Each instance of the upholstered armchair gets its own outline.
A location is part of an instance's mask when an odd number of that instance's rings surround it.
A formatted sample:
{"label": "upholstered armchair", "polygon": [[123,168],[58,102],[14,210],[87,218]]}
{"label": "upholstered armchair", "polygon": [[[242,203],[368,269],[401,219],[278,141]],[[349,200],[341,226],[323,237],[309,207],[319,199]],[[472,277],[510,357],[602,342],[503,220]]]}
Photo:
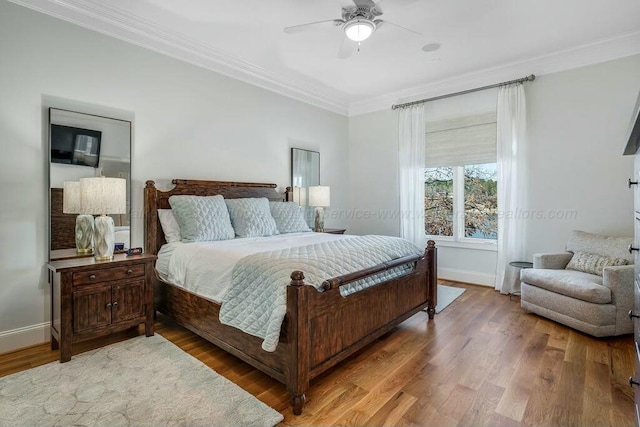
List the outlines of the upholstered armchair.
{"label": "upholstered armchair", "polygon": [[533,258],[533,268],[521,270],[521,305],[524,309],[591,335],[598,337],[619,335],[633,332],[632,322],[627,315],[633,306],[634,296],[633,291],[634,259],[628,250],[633,238],[624,238],[610,237],[578,231],[572,231],[566,245],[566,252],[535,254]]}

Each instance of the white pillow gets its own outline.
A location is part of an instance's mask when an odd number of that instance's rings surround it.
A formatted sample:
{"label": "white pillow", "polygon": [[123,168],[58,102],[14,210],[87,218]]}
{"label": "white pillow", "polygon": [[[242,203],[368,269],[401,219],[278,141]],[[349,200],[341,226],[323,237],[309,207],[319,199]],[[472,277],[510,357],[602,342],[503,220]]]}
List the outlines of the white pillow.
{"label": "white pillow", "polygon": [[169,203],[180,228],[180,232],[183,242],[215,241],[233,239],[235,234],[230,218],[228,210],[222,195],[208,196],[180,195],[173,195],[169,197]]}
{"label": "white pillow", "polygon": [[310,232],[313,230],[310,229],[303,216],[301,208],[295,203],[291,202],[282,202],[270,201],[269,204],[271,214],[275,221],[278,230],[280,234],[299,232]]}
{"label": "white pillow", "polygon": [[267,198],[243,198],[239,199],[224,199],[226,203],[234,230],[237,237],[257,237],[270,236],[279,234],[275,221],[270,212],[269,203]]}
{"label": "white pillow", "polygon": [[182,240],[179,225],[171,209],[158,209],[158,215],[161,225],[162,229],[164,233],[166,242],[169,243],[179,242]]}

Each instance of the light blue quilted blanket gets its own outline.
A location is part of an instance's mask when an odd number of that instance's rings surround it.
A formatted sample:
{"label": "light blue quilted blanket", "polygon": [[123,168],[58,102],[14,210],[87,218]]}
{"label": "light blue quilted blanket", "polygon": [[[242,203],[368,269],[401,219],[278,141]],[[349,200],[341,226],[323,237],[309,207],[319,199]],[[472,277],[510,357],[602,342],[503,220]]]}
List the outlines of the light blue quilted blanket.
{"label": "light blue quilted blanket", "polygon": [[[320,291],[322,282],[328,279],[368,268],[398,258],[415,254],[422,254],[423,250],[406,240],[395,237],[373,235],[356,237],[279,250],[263,252],[247,256],[239,260],[233,270],[231,285],[223,300],[220,311],[220,319],[221,323],[238,328],[247,333],[264,339],[262,346],[264,350],[274,352],[278,344],[281,326],[286,313],[286,288],[290,281],[290,274],[297,269],[305,274],[305,283],[314,286]],[[402,265],[341,287],[340,292],[345,296],[401,275],[412,267]]]}

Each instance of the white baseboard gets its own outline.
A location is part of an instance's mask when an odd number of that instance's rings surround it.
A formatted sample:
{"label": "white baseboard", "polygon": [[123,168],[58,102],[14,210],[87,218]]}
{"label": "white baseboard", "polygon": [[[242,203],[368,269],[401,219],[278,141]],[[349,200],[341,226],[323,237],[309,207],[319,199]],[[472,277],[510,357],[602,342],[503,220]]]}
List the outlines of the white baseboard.
{"label": "white baseboard", "polygon": [[50,322],[45,322],[47,323],[38,324],[11,330],[2,332],[0,332],[0,354],[9,352],[23,348],[44,343],[50,341]]}
{"label": "white baseboard", "polygon": [[494,287],[495,283],[495,274],[480,273],[478,272],[458,269],[442,268],[438,267],[438,278],[440,279],[449,280],[481,285],[485,286]]}

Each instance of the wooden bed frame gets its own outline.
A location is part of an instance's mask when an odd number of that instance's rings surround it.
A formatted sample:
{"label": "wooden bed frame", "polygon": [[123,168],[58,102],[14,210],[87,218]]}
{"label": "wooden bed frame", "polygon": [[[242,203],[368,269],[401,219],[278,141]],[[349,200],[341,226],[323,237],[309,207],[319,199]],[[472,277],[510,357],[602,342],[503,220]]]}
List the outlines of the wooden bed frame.
{"label": "wooden bed frame", "polygon": [[[156,278],[154,280],[156,309],[192,331],[286,385],[290,394],[294,414],[301,414],[309,381],[373,341],[416,313],[426,308],[430,319],[435,315],[437,281],[436,266],[437,252],[434,241],[429,241],[424,255],[404,257],[361,271],[327,280],[322,285],[325,291],[321,292],[304,282],[304,274],[300,271],[292,271],[290,284],[287,288],[287,311],[276,351],[272,353],[261,350],[261,339],[219,322],[219,304]],[[158,191],[153,181],[147,181],[144,193],[145,205],[145,249],[156,255],[165,241],[156,210],[170,208],[168,200],[171,195],[222,195],[226,198],[263,197],[280,202],[286,197],[276,191],[276,184],[246,183],[174,179],[174,188],[168,191]],[[339,287],[362,278],[407,263],[413,268],[410,273],[346,297],[340,296]]]}

